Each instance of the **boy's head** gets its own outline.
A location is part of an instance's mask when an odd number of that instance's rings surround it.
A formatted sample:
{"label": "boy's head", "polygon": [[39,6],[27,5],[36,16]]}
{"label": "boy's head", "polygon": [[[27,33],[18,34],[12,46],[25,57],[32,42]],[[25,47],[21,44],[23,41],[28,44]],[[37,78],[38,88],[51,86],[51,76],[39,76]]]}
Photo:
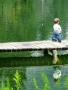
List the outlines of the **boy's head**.
{"label": "boy's head", "polygon": [[59,23],[59,18],[55,18],[54,21],[54,23]]}

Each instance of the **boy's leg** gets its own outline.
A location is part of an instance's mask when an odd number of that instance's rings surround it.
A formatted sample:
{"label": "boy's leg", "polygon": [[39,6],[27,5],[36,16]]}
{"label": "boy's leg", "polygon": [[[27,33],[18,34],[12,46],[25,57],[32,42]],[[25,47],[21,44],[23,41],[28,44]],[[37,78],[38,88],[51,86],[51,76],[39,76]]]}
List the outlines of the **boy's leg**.
{"label": "boy's leg", "polygon": [[62,39],[61,34],[58,34],[57,38],[59,43],[60,42],[61,42]]}
{"label": "boy's leg", "polygon": [[53,32],[52,41],[56,41],[56,36]]}

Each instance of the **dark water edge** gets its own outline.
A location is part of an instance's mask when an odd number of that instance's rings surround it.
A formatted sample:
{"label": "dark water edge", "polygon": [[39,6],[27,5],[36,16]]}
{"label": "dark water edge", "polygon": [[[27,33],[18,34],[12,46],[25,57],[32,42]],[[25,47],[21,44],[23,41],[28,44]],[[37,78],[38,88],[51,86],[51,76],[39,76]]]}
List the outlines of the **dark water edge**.
{"label": "dark water edge", "polygon": [[[49,55],[45,56],[39,57],[12,57],[0,58],[0,67],[13,67],[26,66],[46,66],[53,65],[52,61],[53,63],[53,57]],[[68,55],[64,55],[62,56],[58,56],[59,60],[56,65],[67,65],[68,63],[68,58],[67,60],[68,56]]]}
{"label": "dark water edge", "polygon": [[52,63],[51,56],[48,57],[14,57],[4,58],[0,58],[0,66],[3,67],[13,67],[26,66],[40,66],[51,65],[52,64],[51,61]]}

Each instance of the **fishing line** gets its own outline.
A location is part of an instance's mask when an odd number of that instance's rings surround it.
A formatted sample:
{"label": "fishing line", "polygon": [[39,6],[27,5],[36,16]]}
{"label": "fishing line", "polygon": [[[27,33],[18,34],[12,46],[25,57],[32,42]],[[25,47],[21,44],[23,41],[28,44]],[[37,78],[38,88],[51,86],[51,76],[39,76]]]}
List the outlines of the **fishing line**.
{"label": "fishing line", "polygon": [[[43,7],[44,6],[45,6],[52,20],[53,20],[53,17],[50,11],[45,3],[43,3]],[[43,2],[43,0],[41,1]]]}
{"label": "fishing line", "polygon": [[[42,0],[42,15],[43,17],[43,12],[44,6],[47,10],[47,11],[49,14],[52,20],[53,20],[53,17],[51,13],[46,4],[44,4],[44,0]],[[43,27],[43,22],[42,25]]]}
{"label": "fishing line", "polygon": [[53,17],[50,11],[47,6],[46,4],[45,6],[46,8],[52,20],[53,20]]}

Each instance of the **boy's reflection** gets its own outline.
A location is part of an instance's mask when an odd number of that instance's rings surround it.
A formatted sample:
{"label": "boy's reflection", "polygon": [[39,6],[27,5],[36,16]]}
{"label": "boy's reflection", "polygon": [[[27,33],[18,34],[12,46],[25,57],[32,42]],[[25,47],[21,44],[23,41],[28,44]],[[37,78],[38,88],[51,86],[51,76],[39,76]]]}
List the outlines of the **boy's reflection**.
{"label": "boy's reflection", "polygon": [[55,66],[53,67],[54,71],[53,76],[55,82],[59,81],[58,80],[61,76],[61,70],[60,66]]}

